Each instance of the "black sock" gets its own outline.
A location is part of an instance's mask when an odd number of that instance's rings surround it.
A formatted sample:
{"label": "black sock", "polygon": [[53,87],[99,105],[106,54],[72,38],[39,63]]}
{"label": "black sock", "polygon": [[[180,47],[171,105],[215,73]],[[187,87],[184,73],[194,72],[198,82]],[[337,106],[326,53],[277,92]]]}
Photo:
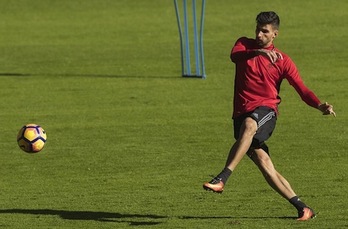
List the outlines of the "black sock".
{"label": "black sock", "polygon": [[293,197],[288,201],[299,211],[299,212],[303,210],[303,208],[307,207],[307,205],[301,201],[298,197],[299,196],[295,196]]}
{"label": "black sock", "polygon": [[225,185],[229,177],[232,173],[232,171],[226,167],[226,169],[225,167],[217,177],[222,179],[221,180]]}

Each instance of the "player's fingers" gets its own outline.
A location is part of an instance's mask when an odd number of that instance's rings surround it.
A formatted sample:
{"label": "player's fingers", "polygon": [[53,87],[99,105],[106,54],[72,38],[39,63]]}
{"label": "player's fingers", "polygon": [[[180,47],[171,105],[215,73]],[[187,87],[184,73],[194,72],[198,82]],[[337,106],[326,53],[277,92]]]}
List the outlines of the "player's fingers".
{"label": "player's fingers", "polygon": [[283,58],[282,54],[273,50],[269,52],[269,56],[272,62],[273,63],[274,63],[279,59],[283,59]]}
{"label": "player's fingers", "polygon": [[327,103],[325,104],[328,106],[327,109],[330,113],[331,114],[333,114],[336,118],[336,115],[333,109],[333,105],[331,105]]}
{"label": "player's fingers", "polygon": [[332,108],[330,109],[329,110],[329,114],[334,116],[335,117],[336,117],[336,113],[334,112]]}
{"label": "player's fingers", "polygon": [[336,117],[336,114],[332,108],[332,106],[328,108],[323,112],[323,115],[334,115],[332,116]]}
{"label": "player's fingers", "polygon": [[272,63],[275,63],[277,60],[277,55],[274,51],[270,51],[269,54],[270,59]]}

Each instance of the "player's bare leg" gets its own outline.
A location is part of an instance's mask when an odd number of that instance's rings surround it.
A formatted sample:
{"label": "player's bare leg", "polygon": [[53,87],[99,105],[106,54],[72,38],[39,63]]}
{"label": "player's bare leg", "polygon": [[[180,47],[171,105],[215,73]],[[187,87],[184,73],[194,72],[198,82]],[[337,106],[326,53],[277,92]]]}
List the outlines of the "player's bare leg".
{"label": "player's bare leg", "polygon": [[203,184],[203,189],[213,191],[218,193],[222,193],[225,184],[228,177],[231,173],[236,167],[247,152],[251,145],[254,134],[255,135],[257,128],[257,123],[253,118],[248,117],[244,121],[241,127],[240,134],[239,138],[234,144],[231,149],[227,158],[226,164],[224,170],[216,177],[210,181]]}
{"label": "player's bare leg", "polygon": [[262,173],[264,177],[270,186],[282,196],[290,202],[298,210],[299,216],[298,220],[307,220],[315,217],[315,212],[302,202],[297,196],[291,187],[288,181],[276,170],[270,157],[262,148],[258,148],[248,152],[249,156],[258,167]]}
{"label": "player's bare leg", "polygon": [[241,127],[240,135],[239,138],[232,147],[229,153],[226,163],[225,167],[226,167],[232,171],[233,171],[247,152],[249,149],[251,145],[253,137],[255,134],[257,130],[257,124],[255,120],[249,117],[247,118],[246,118]]}
{"label": "player's bare leg", "polygon": [[280,174],[276,170],[269,155],[261,148],[257,149],[255,149],[251,152],[249,156],[258,167],[266,180],[270,186],[282,196],[287,199],[289,199],[295,196],[296,196],[288,181]]}

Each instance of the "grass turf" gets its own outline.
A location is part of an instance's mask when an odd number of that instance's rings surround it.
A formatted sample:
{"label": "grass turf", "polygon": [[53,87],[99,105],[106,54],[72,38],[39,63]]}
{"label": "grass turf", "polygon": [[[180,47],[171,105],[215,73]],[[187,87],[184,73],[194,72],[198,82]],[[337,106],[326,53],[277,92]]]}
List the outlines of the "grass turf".
{"label": "grass turf", "polygon": [[[146,1],[135,0],[99,1],[22,1],[2,2],[0,49],[2,53],[0,73],[1,145],[2,151],[0,187],[1,191],[0,226],[6,228],[125,228],[133,226],[140,228],[337,228],[347,227],[347,165],[346,146],[347,142],[346,73],[346,40],[348,34],[344,25],[347,5],[344,1],[274,1],[266,6],[258,1],[243,2],[219,1],[207,1],[204,39],[207,80],[181,78],[179,42],[173,2],[156,0]],[[243,35],[253,37],[255,15],[262,10],[276,10],[281,18],[281,30],[275,44],[291,56],[298,66],[307,85],[315,91],[320,98],[335,105],[338,118],[324,117],[318,112],[302,103],[292,88],[284,81],[281,93],[283,99],[277,128],[269,144],[276,167],[290,182],[300,197],[318,212],[317,219],[302,224],[295,221],[296,212],[291,206],[267,186],[258,170],[246,159],[237,167],[222,196],[204,192],[201,187],[202,183],[221,170],[232,141],[231,118],[234,67],[228,59],[230,49],[237,38]],[[17,132],[25,123],[37,123],[44,127],[48,135],[48,142],[43,151],[35,155],[28,155],[20,151],[15,141]]]}

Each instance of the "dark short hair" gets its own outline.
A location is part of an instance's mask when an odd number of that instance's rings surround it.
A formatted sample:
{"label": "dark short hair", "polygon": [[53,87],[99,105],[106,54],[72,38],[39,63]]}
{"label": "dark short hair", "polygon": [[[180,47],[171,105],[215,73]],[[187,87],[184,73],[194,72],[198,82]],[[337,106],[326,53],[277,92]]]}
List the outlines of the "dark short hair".
{"label": "dark short hair", "polygon": [[279,17],[276,13],[272,11],[267,11],[269,12],[262,12],[258,14],[256,18],[256,22],[258,25],[262,25],[271,24],[275,29],[279,29],[280,22],[280,18]]}

